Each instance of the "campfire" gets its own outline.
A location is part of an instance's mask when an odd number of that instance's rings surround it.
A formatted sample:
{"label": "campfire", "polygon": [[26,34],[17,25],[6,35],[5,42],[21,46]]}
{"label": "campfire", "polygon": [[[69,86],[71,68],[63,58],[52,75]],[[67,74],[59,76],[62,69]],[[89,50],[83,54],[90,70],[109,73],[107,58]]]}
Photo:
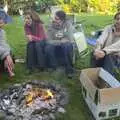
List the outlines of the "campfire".
{"label": "campfire", "polygon": [[43,101],[49,102],[51,101],[49,100],[54,98],[53,93],[50,89],[46,89],[36,88],[31,88],[33,87],[30,85],[27,86],[31,86],[27,91],[25,91],[26,94],[25,95],[26,105],[29,106],[33,104],[34,101],[35,103],[36,98],[38,98]]}
{"label": "campfire", "polygon": [[2,114],[4,119],[5,120],[47,120],[56,119],[56,113],[65,113],[64,105],[68,102],[68,96],[64,88],[63,88],[56,84],[51,84],[46,82],[42,82],[38,80],[34,80],[26,83],[20,84],[16,84],[8,89],[0,92],[0,114]]}

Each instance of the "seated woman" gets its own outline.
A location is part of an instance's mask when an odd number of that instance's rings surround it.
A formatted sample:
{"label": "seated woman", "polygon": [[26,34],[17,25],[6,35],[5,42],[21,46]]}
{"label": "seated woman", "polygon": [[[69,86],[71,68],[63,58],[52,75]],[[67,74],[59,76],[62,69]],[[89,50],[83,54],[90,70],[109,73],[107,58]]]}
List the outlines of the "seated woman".
{"label": "seated woman", "polygon": [[[50,64],[52,68],[56,69],[58,65],[58,63],[56,55],[55,56],[56,51],[56,47],[59,47],[62,53],[62,58],[63,56],[65,70],[67,75],[70,76],[71,76],[73,72],[72,59],[73,43],[73,27],[70,21],[66,19],[66,15],[64,11],[58,11],[55,13],[55,17],[51,24],[48,27],[48,39],[46,49],[45,48],[47,56]],[[59,54],[58,52],[57,54]]]}
{"label": "seated woman", "polygon": [[120,12],[116,13],[114,17],[115,21],[115,23],[111,25],[106,26],[103,32],[102,31],[102,35],[98,38],[97,42],[96,49],[94,50],[92,62],[94,67],[102,67],[113,75],[114,75],[113,69],[120,66],[118,66],[120,63]]}
{"label": "seated woman", "polygon": [[27,10],[26,12],[25,10],[24,16],[25,26],[24,24],[25,33],[27,40],[27,55],[26,59],[27,57],[26,63],[27,61],[27,67],[30,74],[34,71],[33,70],[37,68],[38,69],[41,71],[43,71],[45,68],[46,67],[45,62],[45,55],[44,50],[46,43],[47,36],[46,35],[45,29],[43,23],[40,18],[38,13],[32,10]]}
{"label": "seated woman", "polygon": [[9,46],[6,41],[6,37],[5,32],[3,29],[3,27],[5,24],[6,22],[7,24],[7,19],[9,19],[9,18],[5,12],[4,11],[0,11],[0,57],[1,65],[0,66],[1,66],[0,70],[3,69],[7,70],[9,74],[10,77],[13,77],[15,75],[13,71],[14,67],[14,63],[12,58],[10,54],[10,50],[11,51]]}

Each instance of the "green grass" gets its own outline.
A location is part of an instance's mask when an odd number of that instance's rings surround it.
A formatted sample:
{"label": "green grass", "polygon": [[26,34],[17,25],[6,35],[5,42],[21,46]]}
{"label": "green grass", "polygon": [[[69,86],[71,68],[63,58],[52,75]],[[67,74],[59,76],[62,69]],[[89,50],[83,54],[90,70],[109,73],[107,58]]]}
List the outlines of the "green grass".
{"label": "green grass", "polygon": [[[16,75],[13,79],[12,81],[7,78],[9,77],[5,74],[2,75],[2,79],[0,81],[0,87],[1,89],[6,88],[10,85],[14,84],[15,83],[19,83],[30,80],[35,79],[43,80],[47,80],[53,82],[55,82],[62,85],[66,88],[67,88],[69,95],[69,102],[66,106],[66,114],[58,116],[58,120],[92,120],[92,117],[89,110],[82,97],[80,84],[79,79],[80,72],[77,73],[74,79],[67,79],[65,75],[62,73],[56,73],[58,72],[50,73],[46,72],[40,73],[34,73],[30,75],[27,75],[26,71],[25,64],[18,64],[18,62],[15,66],[15,69]],[[25,58],[26,52],[26,41],[24,35],[24,31],[23,24],[19,17],[15,16],[13,17],[14,21],[12,24],[6,25],[5,29],[7,34],[8,42],[9,43],[16,58]],[[77,21],[79,21],[86,20],[82,22],[86,34],[89,35],[92,30],[97,30],[95,29],[103,28],[108,22],[111,23],[112,21],[112,17],[110,16],[103,16],[95,15],[97,16],[91,15],[82,15],[77,16]],[[85,58],[84,58],[77,60],[77,64],[76,67],[80,70],[89,66],[89,55]],[[47,15],[40,15],[41,19],[46,22],[44,23],[47,24],[48,24],[49,20],[49,16]]]}

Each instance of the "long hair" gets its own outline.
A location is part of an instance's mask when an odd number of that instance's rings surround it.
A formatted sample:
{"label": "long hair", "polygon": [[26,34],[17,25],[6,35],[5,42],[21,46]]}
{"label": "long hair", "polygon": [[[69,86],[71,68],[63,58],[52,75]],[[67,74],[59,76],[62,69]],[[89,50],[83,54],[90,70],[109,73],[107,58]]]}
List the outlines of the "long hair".
{"label": "long hair", "polygon": [[26,10],[24,13],[24,15],[30,15],[33,21],[36,22],[43,24],[43,22],[40,18],[38,13],[36,11],[32,10]]}
{"label": "long hair", "polygon": [[28,10],[24,12],[25,17],[26,15],[30,15],[30,18],[31,16],[33,23],[32,21],[31,29],[33,34],[36,35],[37,33],[37,29],[36,29],[38,26],[38,24],[43,24],[42,20],[40,18],[38,13],[33,10]]}

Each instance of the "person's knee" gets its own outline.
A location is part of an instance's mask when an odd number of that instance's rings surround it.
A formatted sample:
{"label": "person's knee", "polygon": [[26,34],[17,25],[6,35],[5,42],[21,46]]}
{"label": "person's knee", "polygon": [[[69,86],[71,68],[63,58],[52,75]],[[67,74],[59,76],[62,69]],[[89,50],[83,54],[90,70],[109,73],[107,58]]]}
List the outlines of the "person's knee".
{"label": "person's knee", "polygon": [[62,45],[62,47],[63,51],[68,52],[72,52],[73,51],[73,47],[72,43],[66,43]]}
{"label": "person's knee", "polygon": [[50,54],[54,52],[54,46],[50,45],[46,45],[45,49],[45,53],[48,54]]}
{"label": "person's knee", "polygon": [[104,62],[105,66],[107,63],[108,67],[111,66],[113,68],[115,65],[115,61],[113,57],[114,56],[108,55],[106,55],[105,58],[105,64]]}

